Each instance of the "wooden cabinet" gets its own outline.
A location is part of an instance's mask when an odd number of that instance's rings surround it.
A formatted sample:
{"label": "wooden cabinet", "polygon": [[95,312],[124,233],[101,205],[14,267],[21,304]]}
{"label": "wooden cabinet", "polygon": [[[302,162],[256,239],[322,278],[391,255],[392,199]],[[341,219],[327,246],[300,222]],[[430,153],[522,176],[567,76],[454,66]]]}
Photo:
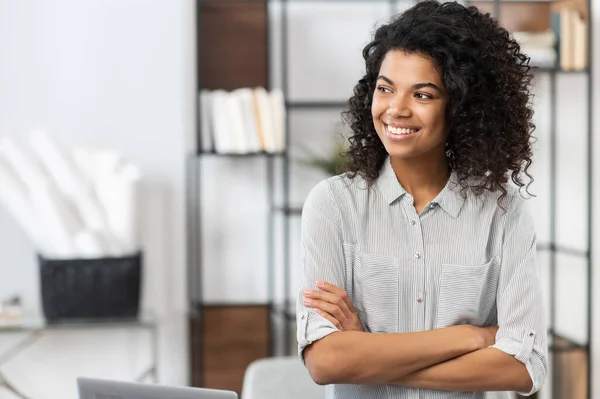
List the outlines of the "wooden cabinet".
{"label": "wooden cabinet", "polygon": [[233,90],[243,87],[253,87],[257,86],[268,87],[268,24],[267,5],[266,1],[230,1],[199,1],[198,12],[198,83],[200,89],[214,89]]}
{"label": "wooden cabinet", "polygon": [[242,384],[245,370],[252,361],[270,356],[270,310],[268,305],[216,306],[205,306],[201,309],[201,317],[193,317],[190,321],[192,349],[192,382],[194,386],[199,386],[210,388],[231,390],[241,393]]}

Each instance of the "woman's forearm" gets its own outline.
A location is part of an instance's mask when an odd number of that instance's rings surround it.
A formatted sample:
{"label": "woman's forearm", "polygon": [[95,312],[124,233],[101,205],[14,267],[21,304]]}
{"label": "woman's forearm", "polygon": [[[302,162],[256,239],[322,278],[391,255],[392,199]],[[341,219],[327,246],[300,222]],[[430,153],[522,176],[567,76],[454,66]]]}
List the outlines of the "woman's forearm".
{"label": "woman's forearm", "polygon": [[390,384],[419,388],[455,391],[510,391],[529,392],[532,387],[532,381],[524,364],[508,354],[494,348],[485,348],[423,369],[394,380]]}
{"label": "woman's forearm", "polygon": [[392,334],[381,334],[350,331],[334,333],[314,343],[305,349],[304,355],[307,367],[314,380],[319,384],[348,383],[364,384],[385,383],[432,365],[472,352],[492,344],[486,340],[483,329],[467,325],[412,333]]}

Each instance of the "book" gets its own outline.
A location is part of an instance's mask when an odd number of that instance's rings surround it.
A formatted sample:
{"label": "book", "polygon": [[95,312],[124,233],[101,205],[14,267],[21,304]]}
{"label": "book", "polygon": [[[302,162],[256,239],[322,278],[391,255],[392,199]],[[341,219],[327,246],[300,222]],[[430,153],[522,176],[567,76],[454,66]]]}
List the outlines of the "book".
{"label": "book", "polygon": [[273,153],[277,152],[277,143],[271,102],[269,93],[263,87],[258,87],[254,89],[255,99],[255,105],[258,113],[264,145],[265,151],[269,153]]}
{"label": "book", "polygon": [[286,116],[285,101],[283,93],[281,89],[273,89],[270,94],[270,98],[273,121],[274,139],[274,145],[275,151],[280,152],[284,151],[286,144]]}
{"label": "book", "polygon": [[236,99],[239,104],[241,111],[241,116],[246,145],[246,152],[253,153],[262,151],[263,149],[260,142],[259,135],[259,128],[257,118],[254,107],[255,107],[253,90],[249,88],[241,88],[232,92],[232,94]]}
{"label": "book", "polygon": [[562,70],[569,71],[573,69],[573,38],[572,13],[570,8],[564,8],[559,10],[560,18],[560,36],[561,40],[560,57],[560,66]]}
{"label": "book", "polygon": [[587,24],[581,17],[578,11],[572,8],[570,11],[573,34],[572,64],[573,70],[584,70],[587,66],[587,44],[588,40],[587,35]]}
{"label": "book", "polygon": [[199,148],[204,152],[210,152],[214,151],[214,143],[211,111],[211,101],[212,97],[210,92],[207,90],[201,90],[200,95],[199,107],[200,107],[199,113],[200,117],[199,123],[200,127],[200,139]]}

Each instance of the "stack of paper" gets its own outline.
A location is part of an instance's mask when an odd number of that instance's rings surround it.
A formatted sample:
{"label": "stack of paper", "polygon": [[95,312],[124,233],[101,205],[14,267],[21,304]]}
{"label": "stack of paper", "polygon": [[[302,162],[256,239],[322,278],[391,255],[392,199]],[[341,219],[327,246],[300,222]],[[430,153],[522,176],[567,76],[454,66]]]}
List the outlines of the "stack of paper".
{"label": "stack of paper", "polygon": [[106,257],[129,255],[139,250],[137,209],[139,184],[141,177],[139,169],[113,152],[84,150],[68,151],[44,131],[31,132],[28,143],[20,143],[8,137],[0,137],[0,204],[11,214],[33,242],[37,250],[47,258],[61,259]]}
{"label": "stack of paper", "polygon": [[513,36],[521,47],[521,52],[530,57],[530,65],[543,68],[553,68],[556,64],[556,59],[557,57],[555,48],[556,40],[556,34],[551,30],[543,32],[514,32]]}
{"label": "stack of paper", "polygon": [[223,154],[243,154],[263,152],[272,153],[282,152],[285,148],[285,105],[283,93],[278,88],[268,92],[263,88],[242,88],[231,92],[220,90],[209,91],[204,89],[200,93],[200,120],[201,140],[200,147],[203,152],[215,152]]}

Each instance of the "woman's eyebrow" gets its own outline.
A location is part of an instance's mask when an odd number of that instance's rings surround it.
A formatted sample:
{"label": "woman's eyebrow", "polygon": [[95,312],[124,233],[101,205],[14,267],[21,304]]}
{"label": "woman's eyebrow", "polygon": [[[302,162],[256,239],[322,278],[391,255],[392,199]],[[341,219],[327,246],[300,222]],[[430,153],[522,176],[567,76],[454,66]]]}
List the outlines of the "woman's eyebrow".
{"label": "woman's eyebrow", "polygon": [[413,89],[417,90],[428,87],[429,88],[431,88],[439,92],[439,93],[443,93],[443,90],[441,89],[436,85],[432,83],[428,82],[423,82],[425,83],[418,83],[413,85]]}
{"label": "woman's eyebrow", "polygon": [[394,82],[390,79],[382,75],[381,75],[379,76],[378,76],[377,80],[382,80],[391,85],[394,86]]}
{"label": "woman's eyebrow", "polygon": [[[412,86],[413,90],[418,90],[426,87],[431,88],[439,92],[439,93],[443,93],[443,90],[439,87],[433,83],[429,82],[425,82],[421,83],[417,83]],[[377,80],[382,80],[389,84],[393,86],[395,85],[393,81],[385,76],[383,75],[379,75],[381,76],[378,76]]]}

